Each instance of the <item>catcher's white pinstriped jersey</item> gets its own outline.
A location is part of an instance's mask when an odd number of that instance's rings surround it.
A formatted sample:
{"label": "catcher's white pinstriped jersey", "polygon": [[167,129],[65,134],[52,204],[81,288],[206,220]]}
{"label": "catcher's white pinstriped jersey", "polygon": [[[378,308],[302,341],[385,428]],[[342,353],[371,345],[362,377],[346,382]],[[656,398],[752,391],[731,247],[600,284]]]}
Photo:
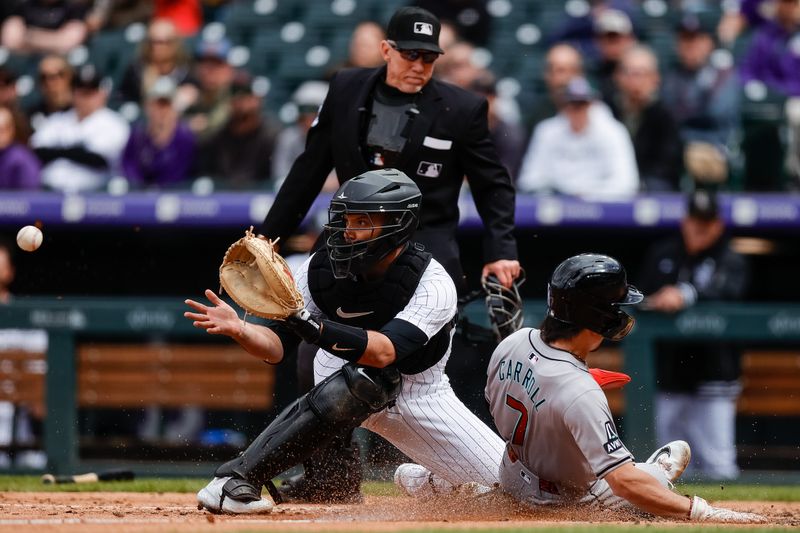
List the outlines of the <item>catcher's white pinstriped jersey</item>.
{"label": "catcher's white pinstriped jersey", "polygon": [[[450,348],[437,364],[417,374],[404,374],[402,389],[395,405],[369,417],[362,426],[384,437],[414,461],[450,483],[459,484],[473,481],[488,485],[498,482],[498,468],[504,448],[502,440],[467,408],[455,395],[444,372],[450,353]],[[457,309],[457,294],[453,281],[441,265],[432,258],[409,302],[395,317],[407,321],[422,330],[430,339],[455,316]],[[315,382],[318,383],[339,369],[346,361],[320,349],[314,361]],[[295,272],[295,279],[306,303],[306,308],[317,320],[323,315],[312,299],[308,286],[307,275],[310,258]]]}
{"label": "catcher's white pinstriped jersey", "polygon": [[584,496],[596,486],[596,482],[617,468],[634,460],[619,438],[605,395],[588,371],[587,365],[568,352],[551,347],[542,340],[538,329],[526,328],[511,335],[498,345],[490,361],[487,371],[486,397],[501,437],[506,440],[511,451],[509,460],[504,460],[502,468],[516,468],[516,478],[524,477],[512,463],[521,462],[533,477],[538,477],[544,490],[553,494]]}

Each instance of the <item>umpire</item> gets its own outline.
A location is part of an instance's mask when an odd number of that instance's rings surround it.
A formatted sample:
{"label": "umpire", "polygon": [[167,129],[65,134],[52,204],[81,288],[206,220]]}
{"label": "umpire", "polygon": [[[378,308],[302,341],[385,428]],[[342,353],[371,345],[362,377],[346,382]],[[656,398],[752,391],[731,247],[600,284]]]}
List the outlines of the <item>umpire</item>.
{"label": "umpire", "polygon": [[[297,229],[333,168],[341,182],[372,169],[397,168],[413,179],[423,194],[420,219],[415,238],[449,272],[460,294],[467,292],[455,235],[459,220],[458,199],[465,175],[485,229],[483,278],[492,273],[507,288],[520,273],[514,229],[515,192],[507,170],[502,166],[489,136],[486,99],[453,85],[432,79],[434,64],[443,51],[439,46],[440,21],[428,11],[417,7],[404,7],[395,12],[388,25],[386,38],[380,45],[385,67],[340,70],[331,80],[327,96],[308,133],[305,151],[296,159],[262,225],[261,233],[269,237],[286,239]],[[360,500],[360,466],[358,449],[349,447],[349,434],[304,463],[306,477],[289,480],[281,489],[288,500],[344,502]],[[312,386],[313,349],[301,344],[298,355],[298,376],[302,393]]]}
{"label": "umpire", "polygon": [[401,170],[415,181],[423,195],[420,227],[415,237],[447,270],[463,294],[465,286],[455,234],[459,219],[458,197],[465,175],[485,228],[483,276],[493,273],[508,288],[519,273],[514,227],[514,191],[508,171],[501,165],[489,136],[486,99],[455,86],[432,79],[434,63],[443,52],[439,45],[440,22],[432,13],[418,7],[403,7],[392,16],[387,29],[387,39],[381,42],[381,53],[386,63],[384,67],[369,69],[359,68],[340,71],[331,81],[328,94],[308,134],[305,151],[295,161],[260,229],[269,238],[287,238],[298,228],[331,170],[335,168],[340,182],[369,170],[392,167]]}

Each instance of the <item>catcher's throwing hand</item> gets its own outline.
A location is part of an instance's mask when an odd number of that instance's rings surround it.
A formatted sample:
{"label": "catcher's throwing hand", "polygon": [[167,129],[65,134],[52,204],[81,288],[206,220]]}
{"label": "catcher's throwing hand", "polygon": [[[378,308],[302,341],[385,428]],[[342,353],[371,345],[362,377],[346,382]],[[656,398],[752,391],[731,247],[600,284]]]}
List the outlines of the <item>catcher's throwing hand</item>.
{"label": "catcher's throwing hand", "polygon": [[236,311],[228,304],[222,300],[212,291],[207,288],[205,295],[213,306],[208,306],[190,299],[185,300],[186,304],[197,312],[192,312],[188,311],[184,313],[185,317],[193,321],[193,326],[198,328],[205,329],[209,334],[224,335],[234,337],[240,334],[243,327],[243,322],[238,316]]}

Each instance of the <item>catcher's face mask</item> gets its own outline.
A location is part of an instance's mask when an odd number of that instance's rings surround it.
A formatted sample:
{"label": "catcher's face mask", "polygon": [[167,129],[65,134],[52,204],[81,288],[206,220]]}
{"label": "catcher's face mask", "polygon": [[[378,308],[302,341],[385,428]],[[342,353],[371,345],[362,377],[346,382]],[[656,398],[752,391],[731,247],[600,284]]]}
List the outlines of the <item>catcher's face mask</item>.
{"label": "catcher's face mask", "polygon": [[485,302],[495,338],[499,342],[522,327],[524,319],[522,300],[519,293],[519,287],[525,282],[525,275],[523,270],[520,275],[509,288],[504,287],[495,276],[490,275],[480,281],[486,295]]}
{"label": "catcher's face mask", "polygon": [[329,211],[329,220],[325,228],[327,246],[335,278],[341,279],[369,272],[376,264],[399,246],[405,243],[413,230],[414,219],[409,212],[349,212],[345,203],[332,202]]}

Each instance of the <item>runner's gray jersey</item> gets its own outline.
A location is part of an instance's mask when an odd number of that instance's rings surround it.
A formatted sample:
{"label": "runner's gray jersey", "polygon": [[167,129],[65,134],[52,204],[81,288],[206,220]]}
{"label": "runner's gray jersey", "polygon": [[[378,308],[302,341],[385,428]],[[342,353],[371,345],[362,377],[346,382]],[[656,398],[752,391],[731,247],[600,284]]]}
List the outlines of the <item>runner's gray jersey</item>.
{"label": "runner's gray jersey", "polygon": [[589,373],[586,365],[568,352],[552,348],[543,342],[537,329],[525,328],[506,338],[494,352],[487,370],[486,398],[500,434],[520,460],[542,480],[554,482],[562,493],[585,493],[596,480],[634,459],[619,438],[605,395]]}

